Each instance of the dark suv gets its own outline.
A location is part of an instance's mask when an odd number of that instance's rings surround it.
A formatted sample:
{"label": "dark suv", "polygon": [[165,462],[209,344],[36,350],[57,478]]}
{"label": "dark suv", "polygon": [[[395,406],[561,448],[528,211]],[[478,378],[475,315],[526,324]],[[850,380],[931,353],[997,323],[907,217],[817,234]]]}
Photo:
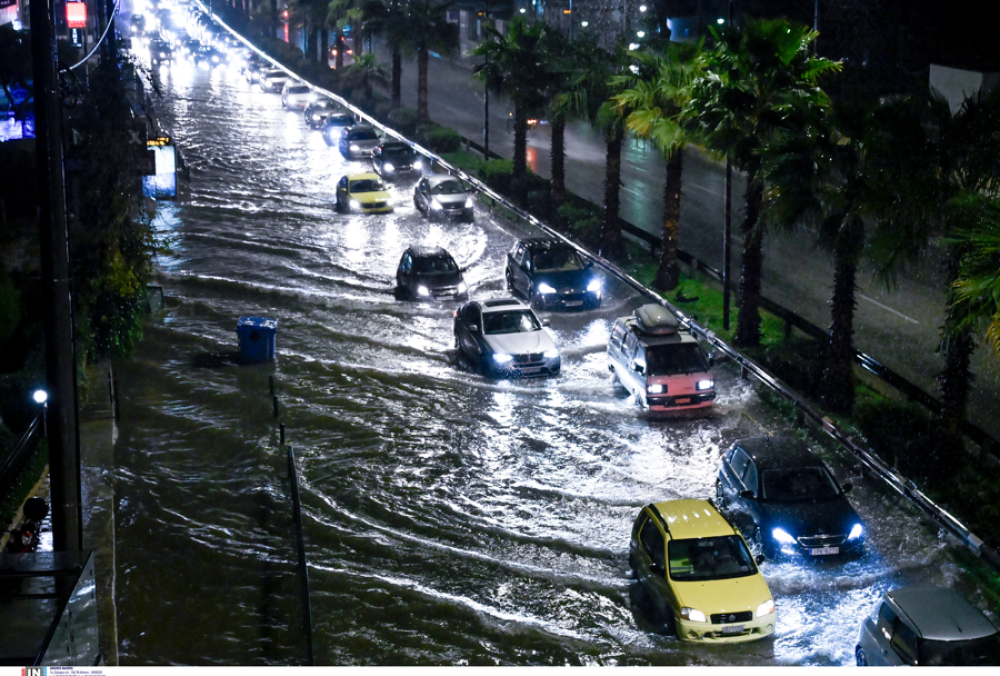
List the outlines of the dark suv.
{"label": "dark suv", "polygon": [[462,270],[448,252],[440,247],[428,247],[410,246],[403,253],[397,271],[397,294],[401,299],[422,300],[468,300],[467,286],[463,279]]}
{"label": "dark suv", "polygon": [[593,261],[583,259],[574,246],[556,239],[538,238],[526,238],[518,241],[508,254],[505,275],[508,290],[521,295],[531,303],[542,308],[577,309],[598,308],[602,302],[603,280],[592,270]]}
{"label": "dark suv", "polygon": [[373,170],[386,180],[392,180],[415,173],[419,173],[423,166],[420,157],[413,148],[404,142],[391,140],[383,140],[373,151],[371,157]]}

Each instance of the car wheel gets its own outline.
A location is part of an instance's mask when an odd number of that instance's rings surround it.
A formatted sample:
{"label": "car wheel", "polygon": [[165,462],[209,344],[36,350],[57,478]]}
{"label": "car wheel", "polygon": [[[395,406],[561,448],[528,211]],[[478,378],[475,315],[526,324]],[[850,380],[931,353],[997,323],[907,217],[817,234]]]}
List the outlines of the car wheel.
{"label": "car wheel", "polygon": [[721,511],[725,510],[727,506],[726,501],[725,495],[722,487],[721,480],[717,479],[715,483],[716,491],[716,507]]}
{"label": "car wheel", "polygon": [[453,331],[454,341],[454,347],[460,349],[460,345],[459,336],[457,331]]}
{"label": "car wheel", "polygon": [[506,288],[508,292],[513,293],[514,291],[514,287],[511,273],[508,268],[505,274],[506,284]]}
{"label": "car wheel", "polygon": [[868,666],[868,661],[864,649],[859,646],[856,649],[856,662],[857,666]]}

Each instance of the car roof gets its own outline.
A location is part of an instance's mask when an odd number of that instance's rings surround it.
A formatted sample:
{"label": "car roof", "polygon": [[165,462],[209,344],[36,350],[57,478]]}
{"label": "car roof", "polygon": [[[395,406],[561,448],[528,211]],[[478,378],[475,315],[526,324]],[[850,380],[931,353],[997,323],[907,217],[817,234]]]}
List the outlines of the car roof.
{"label": "car roof", "polygon": [[662,518],[666,525],[672,539],[683,539],[732,535],[736,531],[709,500],[699,499],[679,499],[660,502],[652,505]]}
{"label": "car roof", "polygon": [[779,468],[812,467],[823,464],[822,460],[810,450],[805,442],[795,437],[779,435],[747,438],[736,441],[734,445],[740,447],[750,455],[759,469]]}
{"label": "car roof", "polygon": [[443,182],[451,180],[459,181],[465,185],[463,181],[459,178],[448,174],[432,174],[424,177],[430,185],[436,185]]}
{"label": "car roof", "polygon": [[475,301],[474,302],[479,305],[483,312],[499,312],[514,309],[531,309],[521,301],[512,297],[506,297],[504,298],[497,298]]}
{"label": "car roof", "polygon": [[411,149],[411,147],[406,143],[402,141],[392,140],[386,140],[381,143],[381,147],[384,149],[388,148],[397,149]]}
{"label": "car roof", "polygon": [[351,182],[359,180],[380,179],[377,173],[371,172],[360,172],[362,173],[350,174],[346,176],[349,182]]}
{"label": "car roof", "polygon": [[446,257],[451,258],[451,256],[444,248],[437,246],[430,246],[410,245],[407,250],[411,252],[415,258],[429,258]]}
{"label": "car roof", "polygon": [[534,237],[532,238],[524,238],[519,241],[532,251],[551,248],[574,248],[569,244],[559,239],[551,238]]}
{"label": "car roof", "polygon": [[968,640],[990,636],[997,633],[997,629],[984,614],[953,590],[941,587],[909,587],[890,591],[885,595],[912,624],[925,639],[948,641],[961,640]]}
{"label": "car roof", "polygon": [[676,333],[665,335],[657,335],[644,332],[639,325],[639,321],[634,315],[630,317],[622,317],[618,319],[626,328],[632,331],[640,343],[647,346],[652,346],[672,344],[691,343],[697,344],[698,340],[686,330],[680,329]]}

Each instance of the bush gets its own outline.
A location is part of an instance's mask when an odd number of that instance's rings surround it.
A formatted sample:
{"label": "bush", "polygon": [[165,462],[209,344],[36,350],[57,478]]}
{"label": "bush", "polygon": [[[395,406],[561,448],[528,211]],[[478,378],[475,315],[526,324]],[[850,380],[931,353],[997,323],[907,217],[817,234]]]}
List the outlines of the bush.
{"label": "bush", "polygon": [[948,467],[964,462],[965,452],[961,438],[948,432],[940,422],[931,418],[921,406],[915,403],[878,398],[858,400],[855,409],[855,417],[859,429],[872,449],[886,462],[900,470],[905,476],[933,478]]}
{"label": "bush", "polygon": [[462,142],[462,138],[457,132],[452,129],[434,124],[422,126],[418,131],[418,136],[426,147],[433,152],[437,154],[449,152],[456,152],[461,148]]}
{"label": "bush", "polygon": [[417,111],[407,108],[398,108],[389,111],[387,115],[388,125],[389,126],[404,136],[413,138],[417,130]]}
{"label": "bush", "polygon": [[498,193],[505,195],[511,195],[512,188],[513,161],[508,159],[491,159],[481,163],[479,169],[479,176],[482,181]]}
{"label": "bush", "polygon": [[601,218],[600,211],[594,208],[567,203],[558,209],[558,214],[561,219],[568,234],[572,237],[590,248],[596,248],[600,236]]}

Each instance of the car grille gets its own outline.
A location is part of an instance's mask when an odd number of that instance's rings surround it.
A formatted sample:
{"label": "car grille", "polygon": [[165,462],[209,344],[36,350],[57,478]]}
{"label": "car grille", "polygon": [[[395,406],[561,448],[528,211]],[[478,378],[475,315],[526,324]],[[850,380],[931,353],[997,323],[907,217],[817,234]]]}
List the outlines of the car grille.
{"label": "car grille", "polygon": [[798,538],[798,542],[804,547],[812,549],[813,548],[838,547],[842,545],[846,539],[846,535],[822,535],[820,536],[802,537]]}
{"label": "car grille", "polygon": [[514,362],[519,365],[527,365],[537,363],[544,363],[544,355],[541,353],[529,353],[525,354],[514,355]]}
{"label": "car grille", "polygon": [[448,297],[447,298],[455,297],[457,294],[458,296],[458,291],[457,287],[443,287],[431,290],[432,295],[435,299]]}
{"label": "car grille", "polygon": [[379,209],[387,207],[387,202],[383,201],[373,202],[362,205],[364,209]]}
{"label": "car grille", "polygon": [[710,617],[712,624],[726,624],[751,621],[753,619],[753,615],[752,611],[744,611],[744,612],[713,614]]}
{"label": "car grille", "polygon": [[[711,393],[671,396],[662,396],[656,397],[652,396],[648,397],[648,403],[650,407],[666,407],[668,408],[680,406],[691,406],[714,400],[715,396],[715,392],[709,392]],[[682,399],[683,403],[677,402]]]}

